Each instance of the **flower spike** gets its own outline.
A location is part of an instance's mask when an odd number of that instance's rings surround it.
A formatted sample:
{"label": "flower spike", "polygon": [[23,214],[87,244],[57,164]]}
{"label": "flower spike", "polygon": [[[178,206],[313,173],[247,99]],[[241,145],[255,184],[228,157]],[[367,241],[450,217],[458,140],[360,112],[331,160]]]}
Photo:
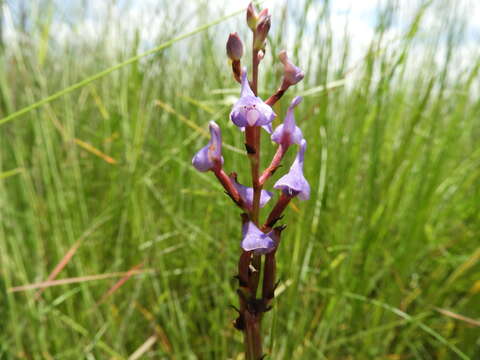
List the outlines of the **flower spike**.
{"label": "flower spike", "polygon": [[[294,197],[298,196],[302,200],[307,200],[310,195],[310,186],[303,174],[304,155],[306,150],[306,142],[300,129],[296,124],[294,111],[303,98],[297,96],[291,102],[278,127],[273,131],[272,125],[276,115],[273,108],[291,86],[296,84],[304,78],[304,72],[290,61],[285,51],[280,51],[279,60],[284,66],[280,86],[265,102],[259,96],[259,68],[267,55],[266,48],[272,23],[272,18],[267,8],[257,10],[252,1],[246,10],[247,25],[252,32],[249,59],[245,58],[245,46],[238,34],[234,32],[229,35],[226,44],[226,51],[234,80],[241,85],[240,95],[231,108],[230,119],[244,134],[245,156],[250,162],[248,187],[239,183],[235,171],[228,175],[223,166],[221,130],[215,122],[209,122],[210,138],[208,144],[200,149],[192,159],[193,167],[202,172],[211,171],[228,195],[242,212],[241,235],[241,252],[238,264],[238,287],[237,292],[239,301],[238,316],[234,323],[235,327],[244,333],[245,357],[249,359],[262,359],[266,356],[262,349],[261,322],[264,313],[270,310],[277,285],[276,252],[280,244],[281,233],[285,225],[276,226],[283,217],[283,213]],[[289,147],[295,144],[299,145],[295,159],[288,172],[274,184],[274,188],[280,190],[278,198],[263,223],[262,208],[272,199],[272,193],[263,188],[266,183],[280,167]],[[268,132],[270,139],[278,145],[269,165],[261,171],[263,160],[262,139],[266,137],[261,128]],[[246,60],[251,61],[250,79],[242,62]]]}
{"label": "flower spike", "polygon": [[262,126],[270,124],[276,116],[271,107],[264,103],[260,98],[255,96],[249,85],[247,77],[246,69],[243,69],[241,77],[242,79],[242,83],[241,96],[234,106],[230,114],[230,118],[234,124],[240,128],[250,126]]}
{"label": "flower spike", "polygon": [[303,171],[304,155],[306,148],[306,140],[303,139],[300,144],[300,149],[298,152],[294,162],[291,167],[288,173],[282,177],[274,184],[274,188],[277,189],[282,190],[283,194],[289,197],[293,197],[297,196],[301,200],[308,200],[310,196],[310,186],[304,176]]}
{"label": "flower spike", "polygon": [[288,58],[287,54],[285,50],[282,50],[279,54],[279,58],[282,63],[284,66],[284,80],[287,84],[289,86],[294,85],[301,81],[304,77],[304,75],[303,71],[292,63]]}
{"label": "flower spike", "polygon": [[271,137],[272,141],[287,147],[293,144],[300,144],[303,138],[303,134],[299,127],[296,126],[294,115],[294,108],[302,101],[302,97],[298,96],[294,98],[289,107],[283,124],[279,125],[275,130]]}
{"label": "flower spike", "polygon": [[243,250],[248,251],[253,251],[258,254],[266,254],[274,250],[276,246],[276,242],[274,241],[272,232],[266,234],[259,230],[253,222],[249,221],[244,224],[242,228],[242,232],[243,238],[241,242],[241,246]]}
{"label": "flower spike", "polygon": [[209,126],[211,138],[208,144],[196,153],[192,160],[192,164],[197,170],[201,172],[205,172],[216,168],[220,169],[222,167],[224,160],[222,156],[221,149],[222,145],[221,132],[220,128],[214,121],[210,121]]}

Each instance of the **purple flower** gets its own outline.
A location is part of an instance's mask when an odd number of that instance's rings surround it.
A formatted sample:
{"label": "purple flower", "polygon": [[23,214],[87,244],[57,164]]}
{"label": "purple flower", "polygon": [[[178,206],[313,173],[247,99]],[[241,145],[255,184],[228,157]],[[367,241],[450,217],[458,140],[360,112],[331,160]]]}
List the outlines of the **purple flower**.
{"label": "purple flower", "polygon": [[[238,183],[235,176],[230,176],[232,180],[234,186],[247,206],[247,207],[252,208],[253,206],[253,202],[254,192],[252,187],[247,187],[243,185]],[[266,204],[271,198],[273,194],[270,192],[265,190],[261,190],[260,199],[260,204],[259,204],[262,209]]]}
{"label": "purple flower", "polygon": [[304,77],[304,75],[303,71],[292,63],[288,58],[287,54],[285,50],[282,50],[279,54],[279,58],[282,63],[283,63],[284,67],[284,78],[286,82],[290,85],[294,85],[301,81]]}
{"label": "purple flower", "polygon": [[273,231],[267,234],[264,233],[258,229],[256,225],[253,222],[249,221],[243,224],[242,231],[243,238],[241,244],[242,249],[246,251],[253,251],[258,254],[265,254],[270,252],[274,250],[276,246],[276,242],[273,238],[274,236]]}
{"label": "purple flower", "polygon": [[274,184],[274,188],[282,190],[284,194],[290,197],[298,196],[300,200],[308,200],[310,195],[310,188],[309,184],[303,175],[303,171],[304,155],[306,148],[306,140],[303,139],[300,144],[300,149],[298,152],[294,162],[291,167],[288,173],[282,177]]}
{"label": "purple flower", "polygon": [[205,172],[213,169],[216,167],[220,168],[222,166],[224,161],[221,152],[222,141],[221,138],[221,132],[220,128],[214,121],[210,121],[209,126],[211,138],[208,144],[196,153],[192,160],[193,165],[198,171]]}
{"label": "purple flower", "polygon": [[239,127],[254,126],[262,126],[270,124],[276,116],[271,107],[264,103],[260,98],[255,96],[249,85],[247,77],[246,69],[242,69],[242,83],[241,96],[234,106],[230,114],[230,118],[234,124]]}
{"label": "purple flower", "polygon": [[302,97],[298,96],[294,98],[289,107],[283,124],[280,125],[276,128],[271,137],[272,141],[283,145],[287,147],[294,143],[299,145],[303,138],[302,130],[296,126],[295,121],[293,110],[302,100]]}

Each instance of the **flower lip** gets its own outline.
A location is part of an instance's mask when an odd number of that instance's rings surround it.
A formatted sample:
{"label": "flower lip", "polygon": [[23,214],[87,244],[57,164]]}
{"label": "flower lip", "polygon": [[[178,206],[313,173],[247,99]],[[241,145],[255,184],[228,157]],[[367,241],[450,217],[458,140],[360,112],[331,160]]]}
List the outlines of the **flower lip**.
{"label": "flower lip", "polygon": [[287,147],[293,144],[300,144],[303,138],[302,132],[300,128],[296,126],[294,115],[294,108],[302,101],[302,97],[296,96],[292,101],[287,111],[287,114],[284,120],[284,123],[278,126],[273,133],[271,137],[272,141],[283,145]]}
{"label": "flower lip", "polygon": [[224,160],[222,156],[221,149],[222,145],[221,132],[220,127],[213,121],[209,121],[209,128],[211,137],[209,143],[197,152],[192,159],[192,164],[198,171],[205,172],[213,169],[217,167],[220,168],[223,164]]}
{"label": "flower lip", "polygon": [[294,162],[291,167],[288,173],[282,177],[274,184],[274,188],[281,190],[286,195],[290,197],[298,196],[299,200],[308,200],[310,196],[310,186],[308,182],[305,178],[303,172],[304,155],[306,148],[306,140],[303,139],[300,143],[300,148],[298,152]]}
{"label": "flower lip", "polygon": [[283,49],[279,54],[279,58],[280,60],[284,66],[284,80],[290,85],[294,85],[301,81],[304,77],[304,75],[303,71],[292,63],[288,58],[287,52]]}
{"label": "flower lip", "polygon": [[243,238],[241,244],[242,249],[246,251],[253,251],[258,254],[265,254],[270,252],[274,250],[276,246],[276,242],[274,239],[273,232],[266,234],[259,230],[253,222],[249,221],[243,224],[242,231]]}
{"label": "flower lip", "polygon": [[230,114],[230,118],[234,124],[239,127],[254,126],[262,126],[270,124],[276,116],[271,107],[266,104],[258,97],[254,94],[249,85],[247,77],[246,69],[242,70],[241,80],[242,86],[240,99],[235,104]]}

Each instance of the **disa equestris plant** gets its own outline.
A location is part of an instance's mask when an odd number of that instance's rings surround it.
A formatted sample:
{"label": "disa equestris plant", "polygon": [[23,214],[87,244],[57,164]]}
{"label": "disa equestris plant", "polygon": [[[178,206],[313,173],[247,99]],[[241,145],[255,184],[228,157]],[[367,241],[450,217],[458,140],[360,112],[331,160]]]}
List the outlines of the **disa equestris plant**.
{"label": "disa equestris plant", "polygon": [[[246,360],[258,360],[264,356],[262,349],[261,322],[263,316],[271,307],[276,285],[276,253],[280,244],[281,233],[286,226],[275,226],[290,201],[296,196],[301,200],[308,200],[310,193],[310,187],[303,174],[304,157],[307,144],[300,129],[295,123],[294,108],[302,101],[302,97],[295,97],[289,107],[282,123],[272,132],[272,121],[277,117],[272,108],[275,103],[279,101],[289,87],[296,84],[303,79],[304,73],[289,60],[285,51],[280,52],[279,59],[284,69],[281,85],[274,94],[265,101],[258,97],[258,74],[259,66],[265,54],[266,39],[271,25],[271,17],[265,8],[258,14],[251,3],[247,9],[247,23],[253,34],[251,71],[250,80],[246,70],[241,64],[245,46],[237,33],[230,34],[226,47],[228,56],[231,61],[234,78],[241,86],[240,98],[234,105],[229,118],[244,134],[246,151],[251,164],[251,187],[239,183],[235,172],[227,174],[224,169],[224,159],[222,155],[222,141],[220,128],[213,120],[209,124],[211,138],[208,144],[195,154],[191,162],[197,170],[203,172],[212,171],[233,201],[243,212],[241,216],[242,228],[241,252],[238,267],[239,299],[238,316],[233,325],[244,334]],[[279,167],[287,151],[294,145],[298,146],[296,157],[288,172],[279,179],[273,186],[279,193],[278,199],[264,222],[260,222],[260,210],[273,198],[273,193],[263,189],[270,178]],[[261,135],[262,131],[266,131],[273,142],[277,144],[277,150],[270,164],[264,171],[260,173]],[[261,290],[259,283],[262,278]]]}

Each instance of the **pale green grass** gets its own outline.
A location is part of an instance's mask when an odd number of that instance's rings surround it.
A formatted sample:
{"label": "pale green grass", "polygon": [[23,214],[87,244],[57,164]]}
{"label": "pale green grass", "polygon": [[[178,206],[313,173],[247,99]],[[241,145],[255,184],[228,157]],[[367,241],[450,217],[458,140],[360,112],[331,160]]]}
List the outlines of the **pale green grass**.
{"label": "pale green grass", "polygon": [[[242,349],[242,337],[230,325],[236,314],[228,305],[237,303],[234,279],[240,239],[239,214],[210,174],[200,174],[189,165],[193,153],[206,142],[205,125],[213,118],[223,127],[226,168],[246,182],[247,164],[239,131],[228,122],[228,95],[214,90],[238,88],[231,77],[222,47],[229,31],[239,30],[242,16],[217,20],[202,14],[197,21],[204,25],[190,34],[174,27],[147,53],[140,52],[138,43],[128,42],[116,57],[102,51],[102,39],[85,47],[65,49],[42,37],[33,44],[7,44],[0,62],[0,359],[126,359],[154,334],[158,339],[143,357],[182,359],[237,359]],[[349,46],[333,47],[328,11],[318,16],[318,26],[305,30],[306,15],[318,2],[306,0],[295,13],[291,30],[297,33],[296,61],[300,55],[307,75],[305,83],[290,92],[275,110],[281,116],[295,92],[307,95],[295,116],[309,143],[305,172],[313,189],[310,202],[296,202],[283,219],[288,226],[278,258],[281,283],[274,308],[265,318],[266,350],[276,359],[479,359],[479,327],[441,314],[435,308],[446,309],[474,320],[480,319],[480,147],[480,103],[478,99],[479,58],[472,58],[466,69],[459,69],[453,57],[463,38],[461,26],[448,19],[454,2],[444,2],[445,33],[431,33],[425,41],[424,17],[433,12],[432,5],[419,8],[401,36],[393,42],[387,38],[388,20],[398,13],[394,6],[383,11],[374,41],[351,73],[348,61],[337,63],[332,58],[349,58]],[[97,303],[118,278],[63,285],[46,289],[38,301],[34,291],[8,292],[13,287],[43,281],[78,240],[80,247],[58,279],[127,271],[140,263],[150,271],[133,277],[97,307]],[[270,51],[289,45],[280,35],[287,25],[283,9],[272,9],[274,13]],[[277,67],[261,69],[263,96],[268,96],[279,82]],[[428,55],[437,53],[444,43],[449,51],[440,65],[416,53],[418,42],[428,41]],[[275,150],[265,141],[265,164]]]}

